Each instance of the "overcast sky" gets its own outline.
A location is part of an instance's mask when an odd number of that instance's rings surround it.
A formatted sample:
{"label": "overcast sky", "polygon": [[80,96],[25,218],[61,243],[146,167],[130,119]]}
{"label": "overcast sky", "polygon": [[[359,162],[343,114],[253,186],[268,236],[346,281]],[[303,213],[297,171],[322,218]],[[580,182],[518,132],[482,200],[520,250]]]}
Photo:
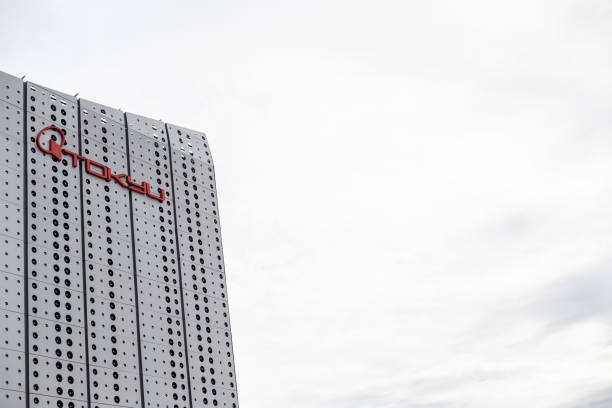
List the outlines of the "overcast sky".
{"label": "overcast sky", "polygon": [[612,5],[608,0],[494,1],[162,1],[0,1],[0,70],[97,102],[207,132],[216,166],[240,402],[243,408],[473,408],[600,408],[612,406]]}

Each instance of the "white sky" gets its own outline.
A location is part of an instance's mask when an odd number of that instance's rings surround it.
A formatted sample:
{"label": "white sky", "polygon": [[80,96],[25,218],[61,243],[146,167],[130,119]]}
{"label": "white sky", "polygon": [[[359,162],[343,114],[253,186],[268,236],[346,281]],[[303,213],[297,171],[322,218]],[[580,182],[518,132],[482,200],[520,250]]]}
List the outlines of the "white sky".
{"label": "white sky", "polygon": [[567,408],[612,407],[612,3],[604,0],[504,1],[406,1],[112,2],[0,1],[0,69],[62,91],[125,110],[208,132],[217,172],[240,401],[243,408],[383,408],[510,407]]}

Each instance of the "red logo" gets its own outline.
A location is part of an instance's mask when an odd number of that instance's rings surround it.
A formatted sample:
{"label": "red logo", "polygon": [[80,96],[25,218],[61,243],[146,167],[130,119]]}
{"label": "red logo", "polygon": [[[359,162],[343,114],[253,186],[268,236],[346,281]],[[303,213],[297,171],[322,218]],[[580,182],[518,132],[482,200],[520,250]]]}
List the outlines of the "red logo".
{"label": "red logo", "polygon": [[[66,144],[65,136],[62,130],[55,126],[49,126],[42,129],[38,134],[36,138],[36,145],[43,153],[52,155],[55,161],[61,161],[62,154],[71,156],[72,160],[72,166],[77,168],[79,161],[84,161],[86,172],[91,175],[105,180],[109,182],[113,180],[123,187],[140,194],[146,195],[161,202],[165,201],[165,190],[158,188],[159,195],[152,194],[150,186],[148,182],[137,183],[133,182],[129,176],[125,174],[113,174],[110,168],[66,149],[61,148]],[[44,131],[52,131],[56,133],[60,136],[60,143],[50,138],[48,142],[48,148],[43,147],[40,141],[40,138]]]}

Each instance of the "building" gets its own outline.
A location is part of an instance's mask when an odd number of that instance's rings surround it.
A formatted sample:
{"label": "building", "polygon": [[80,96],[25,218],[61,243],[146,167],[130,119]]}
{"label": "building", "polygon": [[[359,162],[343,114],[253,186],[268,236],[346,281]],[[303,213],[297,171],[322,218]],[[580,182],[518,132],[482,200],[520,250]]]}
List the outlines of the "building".
{"label": "building", "polygon": [[214,170],[205,134],[70,96],[0,72],[1,193],[0,335],[0,408],[77,408],[94,407],[160,408],[237,407],[238,403]]}

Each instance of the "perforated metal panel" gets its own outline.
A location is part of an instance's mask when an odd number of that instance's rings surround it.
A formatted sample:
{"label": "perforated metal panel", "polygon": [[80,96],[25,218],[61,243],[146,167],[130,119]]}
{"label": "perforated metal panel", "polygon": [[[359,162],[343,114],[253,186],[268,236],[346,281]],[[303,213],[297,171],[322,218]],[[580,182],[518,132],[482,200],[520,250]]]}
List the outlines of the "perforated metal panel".
{"label": "perforated metal panel", "polygon": [[1,216],[0,240],[0,407],[15,408],[22,408],[26,406],[25,382],[25,308],[24,293],[25,289],[24,256],[24,203],[23,112],[23,81],[0,71],[0,136],[2,143],[0,154],[0,170],[2,182],[0,186],[0,212]]}
{"label": "perforated metal panel", "polygon": [[[89,369],[91,406],[97,408],[108,406],[139,407],[141,403],[139,359],[134,279],[129,191],[117,184],[87,172],[87,166],[82,166],[85,243],[85,268],[88,322]],[[81,144],[81,154],[88,159],[106,166],[115,174],[128,173],[126,132],[123,113],[112,108],[81,99],[80,104]]]}
{"label": "perforated metal panel", "polygon": [[[65,155],[60,162],[41,152],[36,146],[36,136],[45,127],[55,125],[65,134],[66,143],[63,147],[77,153],[79,148],[78,125],[78,106],[76,98],[27,82],[27,130],[28,146],[27,169],[29,264],[28,268],[29,360],[30,403],[32,408],[54,406],[86,406],[87,396],[84,301],[82,287],[81,202],[79,169],[72,166],[70,161]],[[40,135],[44,145],[51,138],[60,142],[61,136],[57,132],[49,130]]]}
{"label": "perforated metal panel", "polygon": [[213,164],[206,136],[202,133],[172,125],[168,125],[173,167],[178,238],[185,306],[186,330],[193,405],[211,405],[226,407],[238,407],[231,333],[221,239]]}
{"label": "perforated metal panel", "polygon": [[72,97],[0,72],[0,174],[0,359],[0,408],[104,408],[108,407],[153,408],[237,407],[236,383],[213,163],[204,134]]}
{"label": "perforated metal panel", "polygon": [[182,301],[175,234],[172,182],[167,136],[163,122],[127,113],[131,177],[136,182],[149,181],[153,190],[161,188],[166,191],[166,199],[161,203],[144,195],[132,194],[139,310],[145,408],[173,407],[184,408],[190,406],[185,350]]}

